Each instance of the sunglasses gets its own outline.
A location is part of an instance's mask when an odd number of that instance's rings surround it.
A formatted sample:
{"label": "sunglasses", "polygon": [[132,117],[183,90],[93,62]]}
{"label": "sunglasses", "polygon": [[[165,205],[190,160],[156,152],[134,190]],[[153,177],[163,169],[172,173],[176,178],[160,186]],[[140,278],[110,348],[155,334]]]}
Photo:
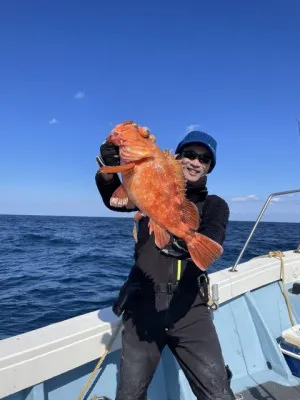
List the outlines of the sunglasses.
{"label": "sunglasses", "polygon": [[198,160],[200,163],[209,164],[212,160],[211,156],[209,154],[205,153],[200,154],[192,150],[185,150],[187,151],[182,151],[181,156],[181,158],[187,158],[191,160],[193,160],[198,159]]}

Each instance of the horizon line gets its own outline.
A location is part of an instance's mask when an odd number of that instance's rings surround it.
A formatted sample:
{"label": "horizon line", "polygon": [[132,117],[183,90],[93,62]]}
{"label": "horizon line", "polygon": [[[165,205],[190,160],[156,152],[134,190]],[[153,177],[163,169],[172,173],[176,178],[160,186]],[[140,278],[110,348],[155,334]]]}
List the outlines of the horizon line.
{"label": "horizon line", "polygon": [[[133,219],[133,217],[131,216],[127,216],[127,213],[123,213],[126,215],[120,215],[116,216],[106,215],[91,216],[79,215],[64,215],[42,214],[26,214],[0,213],[0,216],[20,216],[27,217],[25,216],[34,217],[51,217],[60,218],[58,217],[65,218],[112,218],[129,219]],[[299,222],[285,221],[265,221],[261,220],[260,223],[283,223],[300,224],[300,220]],[[233,220],[229,218],[229,222],[256,222],[256,219],[251,220],[245,219],[247,220]]]}

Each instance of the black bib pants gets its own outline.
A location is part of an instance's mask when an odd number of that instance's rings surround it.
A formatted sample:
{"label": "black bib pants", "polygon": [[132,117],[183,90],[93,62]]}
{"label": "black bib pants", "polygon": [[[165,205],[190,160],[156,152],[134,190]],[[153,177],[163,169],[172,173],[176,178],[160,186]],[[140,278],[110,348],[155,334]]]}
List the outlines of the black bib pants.
{"label": "black bib pants", "polygon": [[212,319],[211,312],[206,304],[206,290],[199,290],[199,286],[191,287],[181,287],[180,282],[177,286],[173,285],[162,285],[154,290],[142,289],[137,297],[133,298],[130,305],[123,315],[124,329],[122,333],[122,349],[120,369],[120,381],[118,386],[116,400],[147,400],[147,390],[159,362],[163,348],[168,345],[174,355],[187,378],[193,392],[198,400],[231,400],[235,398],[230,388],[229,372],[225,366],[219,342]]}

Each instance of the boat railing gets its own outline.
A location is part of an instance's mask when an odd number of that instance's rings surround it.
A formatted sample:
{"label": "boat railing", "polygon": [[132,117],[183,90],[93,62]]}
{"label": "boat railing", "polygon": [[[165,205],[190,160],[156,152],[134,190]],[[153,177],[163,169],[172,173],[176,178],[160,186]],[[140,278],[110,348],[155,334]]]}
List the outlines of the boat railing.
{"label": "boat railing", "polygon": [[[300,193],[300,189],[295,189],[297,190],[292,190],[280,192],[277,192],[270,194],[265,203],[253,227],[241,251],[234,265],[231,269],[228,270],[231,272],[237,272],[237,266],[243,255],[259,223],[269,204],[274,197],[284,195],[296,193]],[[300,245],[299,243],[298,249],[300,249]],[[296,251],[300,251],[298,250],[296,249]]]}

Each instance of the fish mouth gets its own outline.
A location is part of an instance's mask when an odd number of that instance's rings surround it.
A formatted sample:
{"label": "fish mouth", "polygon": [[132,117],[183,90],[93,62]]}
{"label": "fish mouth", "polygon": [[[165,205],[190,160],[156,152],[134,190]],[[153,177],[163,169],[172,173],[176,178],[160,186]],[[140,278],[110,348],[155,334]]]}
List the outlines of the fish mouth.
{"label": "fish mouth", "polygon": [[120,135],[116,133],[114,131],[110,133],[106,140],[106,141],[111,143],[115,145],[116,146],[120,146],[121,144],[121,142]]}

